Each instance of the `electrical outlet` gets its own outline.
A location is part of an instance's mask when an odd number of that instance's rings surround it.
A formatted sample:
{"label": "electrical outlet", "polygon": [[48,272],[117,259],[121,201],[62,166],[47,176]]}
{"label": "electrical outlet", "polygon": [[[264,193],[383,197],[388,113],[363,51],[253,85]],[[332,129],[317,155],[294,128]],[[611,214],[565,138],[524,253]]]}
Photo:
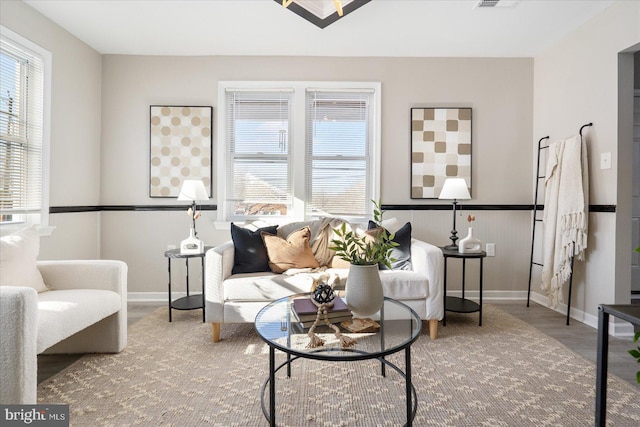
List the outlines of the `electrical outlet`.
{"label": "electrical outlet", "polygon": [[600,160],[600,169],[603,170],[607,169],[611,169],[611,152],[604,152],[606,153],[601,153]]}
{"label": "electrical outlet", "polygon": [[487,256],[491,257],[495,256],[495,243],[487,243],[486,246],[486,250]]}

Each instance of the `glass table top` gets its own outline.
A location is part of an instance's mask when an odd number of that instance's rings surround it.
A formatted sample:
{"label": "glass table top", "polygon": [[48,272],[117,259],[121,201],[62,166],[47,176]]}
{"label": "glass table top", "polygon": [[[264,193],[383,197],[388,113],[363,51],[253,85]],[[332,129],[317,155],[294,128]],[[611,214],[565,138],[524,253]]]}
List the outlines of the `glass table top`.
{"label": "glass table top", "polygon": [[353,333],[340,326],[340,332],[356,340],[356,344],[350,347],[343,348],[335,334],[334,330],[324,325],[316,328],[315,333],[326,342],[323,346],[314,348],[307,347],[310,341],[308,334],[309,330],[301,327],[293,313],[293,300],[297,298],[310,298],[310,293],[292,295],[272,302],[263,308],[257,315],[255,321],[255,328],[262,339],[270,345],[286,353],[307,358],[326,360],[362,360],[380,357],[397,352],[411,345],[420,335],[422,325],[421,320],[415,311],[401,302],[385,297],[383,308],[376,314],[368,317],[380,325],[379,329],[374,332]]}

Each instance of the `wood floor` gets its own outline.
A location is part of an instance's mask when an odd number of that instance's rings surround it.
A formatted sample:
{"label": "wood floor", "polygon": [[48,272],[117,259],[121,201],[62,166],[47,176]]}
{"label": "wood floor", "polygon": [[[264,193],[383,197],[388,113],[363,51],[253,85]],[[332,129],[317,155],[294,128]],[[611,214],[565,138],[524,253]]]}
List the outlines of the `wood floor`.
{"label": "wood floor", "polygon": [[[493,301],[490,303],[498,306],[508,313],[524,321],[562,343],[569,348],[595,364],[596,360],[597,336],[596,330],[577,321],[572,319],[569,326],[565,325],[565,316],[552,310],[532,302],[530,307],[526,308],[526,303],[521,301],[497,302]],[[640,389],[640,385],[636,384],[636,372],[640,366],[631,357],[627,351],[635,346],[631,340],[624,340],[610,337],[609,346],[609,373],[614,374]],[[82,355],[43,355],[38,357],[38,383],[55,374],[78,359]],[[128,324],[132,324],[152,311],[165,304],[153,303],[129,303],[128,308]],[[475,313],[469,316],[478,316]],[[173,315],[179,315],[178,311]]]}

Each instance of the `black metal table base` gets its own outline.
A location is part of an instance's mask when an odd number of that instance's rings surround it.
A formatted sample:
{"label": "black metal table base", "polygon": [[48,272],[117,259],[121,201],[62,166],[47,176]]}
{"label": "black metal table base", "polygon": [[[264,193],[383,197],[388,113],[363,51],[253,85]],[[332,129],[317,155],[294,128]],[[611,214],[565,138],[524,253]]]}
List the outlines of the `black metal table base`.
{"label": "black metal table base", "polygon": [[[456,250],[450,250],[445,247],[441,249],[444,257],[444,278],[443,282],[444,290],[443,306],[444,304],[443,326],[446,326],[447,319],[446,314],[447,311],[462,313],[470,313],[479,312],[479,318],[478,325],[482,326],[483,281],[483,260],[486,256],[486,252],[482,251],[479,253],[460,253]],[[447,264],[448,258],[455,258],[462,259],[462,297],[447,296]],[[479,303],[470,300],[465,297],[466,265],[467,259],[479,259]]]}
{"label": "black metal table base", "polygon": [[[261,393],[261,406],[263,414],[270,425],[275,427],[275,375],[281,368],[287,366],[287,376],[291,377],[291,362],[301,357],[288,355],[287,360],[275,367],[275,353],[274,348],[270,347],[270,375],[264,382]],[[417,412],[417,392],[411,380],[410,348],[405,348],[406,373],[402,371],[399,367],[382,357],[376,358],[381,362],[382,366],[388,366],[394,370],[405,379],[406,388],[407,422],[404,426],[411,426]],[[266,408],[265,401],[265,390],[269,384],[269,409]],[[365,354],[367,352],[351,349],[349,351]],[[274,414],[272,418],[270,414]]]}
{"label": "black metal table base", "polygon": [[609,327],[610,316],[614,316],[622,320],[632,323],[633,325],[640,326],[640,306],[632,304],[614,305],[601,304],[598,308],[598,330],[597,353],[596,376],[595,423],[595,427],[606,426],[607,383],[608,359]]}
{"label": "black metal table base", "polygon": [[[172,322],[172,310],[187,310],[202,309],[202,320],[204,323],[206,318],[205,311],[205,259],[206,251],[212,247],[205,247],[203,252],[198,254],[181,254],[179,249],[166,250],[165,256],[168,260],[168,306],[169,322]],[[172,276],[171,259],[185,259],[186,274],[185,278],[186,288],[186,296],[172,300]],[[201,283],[202,289],[200,294],[190,295],[189,270],[189,258],[200,258],[202,277]]]}
{"label": "black metal table base", "polygon": [[176,299],[171,302],[171,308],[179,310],[188,310],[199,309],[203,307],[202,300],[202,294],[196,294]]}

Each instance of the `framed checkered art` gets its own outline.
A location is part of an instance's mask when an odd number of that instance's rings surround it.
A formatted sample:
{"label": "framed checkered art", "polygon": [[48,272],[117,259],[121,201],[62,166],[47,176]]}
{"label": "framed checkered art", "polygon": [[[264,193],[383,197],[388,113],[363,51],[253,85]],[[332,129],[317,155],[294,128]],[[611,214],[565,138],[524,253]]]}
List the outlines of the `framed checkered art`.
{"label": "framed checkered art", "polygon": [[411,108],[411,199],[434,199],[438,198],[446,178],[456,177],[465,178],[471,192],[471,168],[472,108]]}
{"label": "framed checkered art", "polygon": [[149,195],[153,198],[172,198],[178,196],[184,180],[189,179],[202,180],[209,196],[211,196],[212,182],[212,118],[213,106],[181,106],[151,105],[150,110],[150,178]]}

